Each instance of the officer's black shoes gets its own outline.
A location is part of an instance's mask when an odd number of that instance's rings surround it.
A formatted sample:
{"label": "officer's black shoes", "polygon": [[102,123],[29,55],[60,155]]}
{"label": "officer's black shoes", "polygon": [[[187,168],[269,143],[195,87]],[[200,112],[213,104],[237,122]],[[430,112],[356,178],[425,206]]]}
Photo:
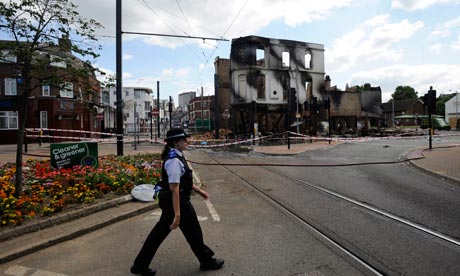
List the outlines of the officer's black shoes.
{"label": "officer's black shoes", "polygon": [[224,264],[224,260],[223,259],[219,259],[213,258],[208,262],[204,263],[201,263],[200,268],[200,270],[204,271],[209,270],[217,270],[221,268]]}
{"label": "officer's black shoes", "polygon": [[131,267],[130,272],[133,274],[143,276],[154,276],[156,275],[156,271],[154,270],[148,269],[144,271],[139,270],[134,268],[135,267]]}

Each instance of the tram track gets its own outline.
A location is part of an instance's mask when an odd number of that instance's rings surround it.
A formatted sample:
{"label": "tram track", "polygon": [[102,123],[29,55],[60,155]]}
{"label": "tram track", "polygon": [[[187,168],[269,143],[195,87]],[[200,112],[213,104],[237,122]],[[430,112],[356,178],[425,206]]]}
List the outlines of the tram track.
{"label": "tram track", "polygon": [[[308,229],[308,231],[321,241],[331,248],[365,275],[372,276],[381,276],[385,275],[378,271],[378,270],[355,254],[338,243],[306,220],[292,208],[285,205],[284,203],[270,195],[270,194],[245,179],[231,170],[230,170],[224,166],[222,166],[225,170],[237,177],[260,194],[264,198],[270,202],[273,205],[280,209]],[[206,157],[217,163],[219,163],[216,159],[205,153]]]}
{"label": "tram track", "polygon": [[[356,267],[365,275],[393,275],[395,271],[386,271],[384,266],[378,265],[379,262],[368,261],[373,258],[368,256],[363,256],[363,252],[354,248],[350,249],[344,241],[331,234],[322,227],[316,221],[312,221],[297,211],[294,207],[290,206],[263,188],[259,187],[243,176],[228,168],[229,164],[219,165],[227,171],[240,179],[273,205],[277,207],[303,225],[311,233],[334,251]],[[460,241],[454,238],[411,221],[357,200],[325,188],[291,176],[273,168],[266,166],[259,166],[268,172],[282,177],[285,179],[309,189],[313,189],[321,193],[348,203],[389,220],[393,220],[394,222],[437,239],[441,242],[460,249]],[[217,159],[204,152],[207,158],[218,164],[220,163]],[[251,162],[244,158],[235,155],[238,159],[242,160],[249,165]]]}

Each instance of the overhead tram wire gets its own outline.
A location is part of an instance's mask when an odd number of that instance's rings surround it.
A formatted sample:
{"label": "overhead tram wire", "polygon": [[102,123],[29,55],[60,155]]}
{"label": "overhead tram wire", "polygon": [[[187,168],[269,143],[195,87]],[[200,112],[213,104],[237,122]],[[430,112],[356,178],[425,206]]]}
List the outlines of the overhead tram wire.
{"label": "overhead tram wire", "polygon": [[[179,0],[176,0],[176,3],[180,11],[188,26],[190,30],[192,35],[194,35],[194,34],[193,30],[189,21],[185,15],[185,14],[178,1]],[[207,58],[203,50],[203,49],[200,44],[198,44],[202,54],[204,57],[206,62],[207,62]],[[203,42],[205,41],[203,38]]]}
{"label": "overhead tram wire", "polygon": [[[170,14],[171,15],[177,18],[182,20],[182,18],[174,13],[163,8],[153,3],[149,3],[149,5],[156,7],[158,9]],[[217,37],[219,37],[219,35],[218,34],[214,32],[209,30],[202,26],[197,24],[193,24],[197,27]],[[221,37],[219,38],[223,38],[225,37]]]}
{"label": "overhead tram wire", "polygon": [[[146,7],[152,11],[160,20],[164,22],[169,29],[179,38],[186,38],[184,37],[190,38],[188,33],[176,26],[180,31],[187,35],[188,36],[181,36],[177,35],[176,31],[172,28],[170,24],[164,19],[144,0],[138,0],[139,2],[142,1]],[[182,39],[181,39],[186,46],[200,61],[201,59],[201,58],[199,54],[196,54],[194,50]],[[169,36],[167,35],[163,35],[164,36]],[[157,35],[157,36],[161,36],[161,35]]]}
{"label": "overhead tram wire", "polygon": [[[222,37],[226,37],[225,36],[241,13],[244,8],[245,7],[249,0],[246,0],[230,24],[227,28],[222,36]],[[199,75],[197,79],[196,79],[194,83],[195,85],[200,78],[206,68],[212,56],[214,55],[218,48],[220,44],[220,40],[219,40],[216,47],[215,48],[207,60],[206,63],[201,70]]]}
{"label": "overhead tram wire", "polygon": [[[176,35],[178,35],[177,34],[170,24],[164,19],[160,16],[160,14],[155,11],[145,0],[142,0],[145,6],[153,12],[160,20],[164,22],[167,27]],[[195,53],[195,51],[182,39],[181,39],[186,46],[200,61],[201,59],[201,58],[199,54]],[[177,28],[182,32],[188,36],[189,36],[189,34],[183,30],[171,23],[173,25]],[[141,0],[137,0],[140,1],[142,1]]]}
{"label": "overhead tram wire", "polygon": [[193,32],[193,30],[190,24],[183,11],[178,1],[179,0],[176,0],[176,3],[180,11],[188,26],[192,34],[193,35],[194,35]]}
{"label": "overhead tram wire", "polygon": [[154,33],[138,32],[134,32],[124,31],[121,33],[126,34],[142,35],[153,36],[174,37],[179,38],[200,39],[212,40],[221,41],[230,41],[227,39],[216,38],[208,37],[204,37],[194,36],[186,35],[188,36],[182,35],[176,35],[164,34]]}

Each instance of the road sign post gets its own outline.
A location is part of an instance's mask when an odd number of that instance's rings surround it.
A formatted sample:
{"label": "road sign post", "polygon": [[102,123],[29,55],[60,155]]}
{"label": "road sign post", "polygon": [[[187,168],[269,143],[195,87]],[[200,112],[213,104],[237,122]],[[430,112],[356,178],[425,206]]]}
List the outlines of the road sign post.
{"label": "road sign post", "polygon": [[222,115],[222,116],[225,120],[226,138],[226,143],[228,140],[228,120],[230,117],[230,113],[227,108],[226,110],[225,108],[225,110]]}

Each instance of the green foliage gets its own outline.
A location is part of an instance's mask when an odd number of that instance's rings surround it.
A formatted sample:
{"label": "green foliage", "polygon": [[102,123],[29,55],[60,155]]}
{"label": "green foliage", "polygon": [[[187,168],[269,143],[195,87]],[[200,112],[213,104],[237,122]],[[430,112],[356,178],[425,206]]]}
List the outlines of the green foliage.
{"label": "green foliage", "polygon": [[[88,20],[81,18],[76,10],[77,6],[68,0],[24,0],[16,1],[10,0],[9,3],[0,3],[0,31],[12,39],[12,43],[5,44],[1,47],[17,58],[17,64],[25,83],[23,93],[27,96],[35,87],[29,85],[36,82],[39,86],[44,81],[55,86],[61,85],[63,79],[68,79],[87,76],[94,71],[89,60],[81,61],[71,54],[70,50],[81,58],[89,57],[93,59],[98,56],[94,49],[101,49],[93,33],[102,26],[92,19]],[[50,62],[58,63],[63,61],[73,64],[64,69],[49,66]],[[59,43],[59,39],[67,46],[69,54],[63,55]]]}
{"label": "green foliage", "polygon": [[[63,86],[65,81],[77,80],[81,83],[80,79],[88,77],[87,87],[89,92],[93,84],[89,83],[89,77],[94,75],[94,70],[91,66],[89,60],[81,61],[86,55],[95,58],[99,55],[93,50],[100,48],[94,35],[95,31],[103,26],[91,19],[87,20],[82,18],[76,10],[77,6],[69,0],[10,0],[0,2],[0,32],[13,40],[8,43],[2,43],[0,49],[0,61],[6,62],[5,54],[16,57],[16,61],[8,61],[17,68],[16,77],[22,78],[22,85],[18,87],[19,103],[19,121],[16,165],[16,197],[22,193],[22,148],[24,141],[24,132],[27,115],[27,101],[32,91],[40,86],[45,82],[53,86]],[[52,63],[59,63],[65,62],[65,66],[52,66]],[[73,56],[72,52],[80,57]]]}
{"label": "green foliage", "polygon": [[437,99],[436,104],[436,114],[439,115],[444,116],[445,114],[445,103],[452,98],[455,97],[455,94],[451,95],[445,96],[440,95]]}
{"label": "green foliage", "polygon": [[395,91],[392,95],[392,99],[396,100],[394,101],[400,100],[416,98],[418,98],[418,92],[415,91],[415,89],[409,86],[400,86],[396,87]]}

